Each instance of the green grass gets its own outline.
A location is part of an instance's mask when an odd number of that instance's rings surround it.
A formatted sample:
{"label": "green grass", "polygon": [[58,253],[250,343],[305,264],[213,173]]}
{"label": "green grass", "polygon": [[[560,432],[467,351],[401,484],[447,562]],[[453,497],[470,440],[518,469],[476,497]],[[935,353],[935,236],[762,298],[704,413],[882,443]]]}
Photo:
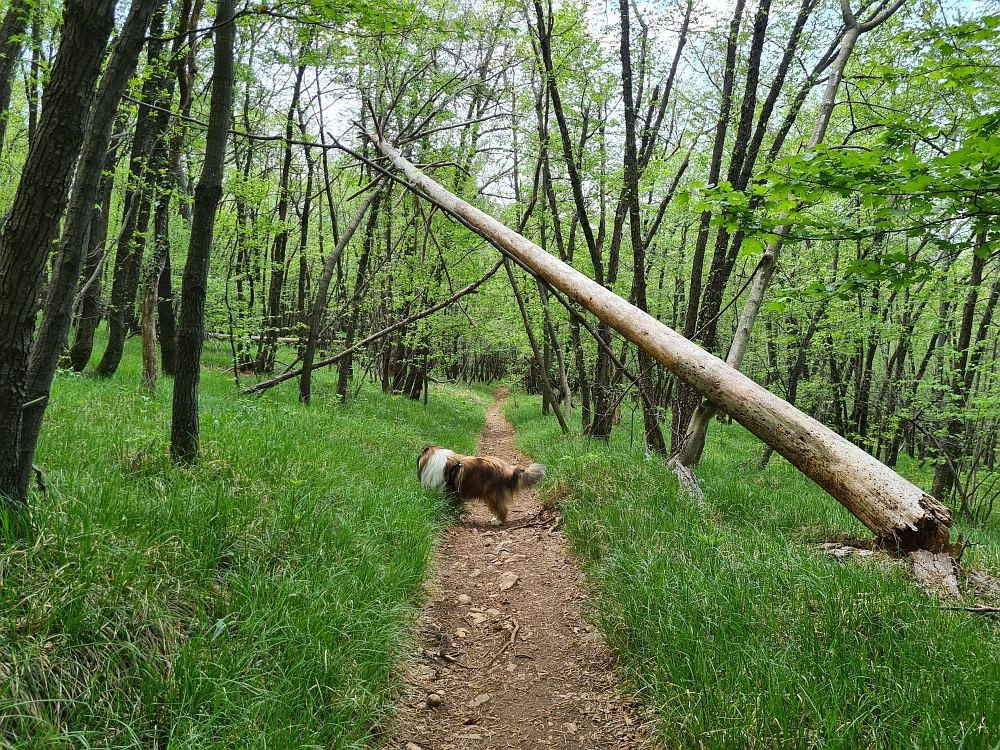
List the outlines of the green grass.
{"label": "green grass", "polygon": [[138,340],[131,340],[119,373],[108,381],[62,373],[56,381],[37,458],[48,483],[47,496],[33,499],[34,536],[26,543],[0,549],[0,748],[142,747],[147,748],[359,748],[376,741],[397,696],[396,668],[412,637],[415,611],[435,535],[450,513],[439,494],[422,491],[415,479],[415,459],[422,443],[439,443],[470,452],[483,422],[486,398],[472,390],[432,390],[429,407],[363,387],[357,400],[344,407],[334,402],[332,374],[317,372],[312,407],[299,406],[294,383],[272,391],[263,398],[236,398],[225,351],[208,352],[201,384],[202,459],[192,468],[176,468],[169,459],[170,379],[162,379],[155,400],[139,389]]}
{"label": "green grass", "polygon": [[[608,446],[579,436],[562,437],[554,420],[540,418],[537,400],[521,396],[509,402],[507,413],[518,431],[521,448],[549,468],[548,496],[561,500],[571,543],[585,565],[597,608],[594,614],[622,658],[626,674],[658,714],[660,738],[669,748],[990,748],[1000,746],[1000,626],[995,619],[941,609],[939,601],[914,585],[902,561],[840,562],[818,552],[814,543],[828,535],[870,535],[853,517],[780,458],[763,471],[754,469],[762,446],[740,426],[713,424],[705,457],[698,469],[705,493],[704,504],[678,497],[676,481],[660,460],[648,458],[641,448],[641,413],[631,440],[628,413]],[[967,550],[965,565],[998,569],[996,529],[963,529],[982,545]]]}

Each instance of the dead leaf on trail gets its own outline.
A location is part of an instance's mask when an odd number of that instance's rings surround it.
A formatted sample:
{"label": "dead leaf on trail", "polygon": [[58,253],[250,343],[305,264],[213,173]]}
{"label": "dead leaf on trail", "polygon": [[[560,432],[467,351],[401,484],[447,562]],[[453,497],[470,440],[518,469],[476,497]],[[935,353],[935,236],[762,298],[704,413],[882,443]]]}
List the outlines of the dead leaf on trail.
{"label": "dead leaf on trail", "polygon": [[469,706],[475,708],[480,706],[488,702],[492,699],[492,695],[484,693],[477,696],[470,701],[469,702]]}

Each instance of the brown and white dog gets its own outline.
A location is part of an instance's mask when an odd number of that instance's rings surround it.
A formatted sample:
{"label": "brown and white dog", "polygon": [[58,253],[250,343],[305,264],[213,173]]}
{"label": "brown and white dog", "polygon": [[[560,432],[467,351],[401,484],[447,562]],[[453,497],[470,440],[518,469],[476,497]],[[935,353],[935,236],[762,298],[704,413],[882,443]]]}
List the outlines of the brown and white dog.
{"label": "brown and white dog", "polygon": [[464,456],[444,448],[425,445],[418,459],[417,466],[418,479],[425,488],[444,490],[464,501],[482,499],[494,516],[490,523],[500,525],[506,522],[509,504],[520,490],[536,485],[545,475],[545,466],[533,462],[527,469],[517,468],[498,458],[487,456]]}

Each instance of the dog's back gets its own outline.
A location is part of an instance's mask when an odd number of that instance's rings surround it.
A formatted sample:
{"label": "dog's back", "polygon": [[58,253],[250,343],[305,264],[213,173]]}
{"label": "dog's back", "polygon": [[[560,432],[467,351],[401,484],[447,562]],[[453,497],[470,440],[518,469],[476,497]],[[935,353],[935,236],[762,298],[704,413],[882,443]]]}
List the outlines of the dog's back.
{"label": "dog's back", "polygon": [[465,501],[482,499],[501,523],[505,521],[508,513],[508,504],[519,491],[536,485],[545,475],[545,467],[540,464],[532,464],[526,469],[520,469],[498,458],[490,456],[463,456],[441,447],[426,446],[417,461],[418,477],[424,487],[444,490]]}

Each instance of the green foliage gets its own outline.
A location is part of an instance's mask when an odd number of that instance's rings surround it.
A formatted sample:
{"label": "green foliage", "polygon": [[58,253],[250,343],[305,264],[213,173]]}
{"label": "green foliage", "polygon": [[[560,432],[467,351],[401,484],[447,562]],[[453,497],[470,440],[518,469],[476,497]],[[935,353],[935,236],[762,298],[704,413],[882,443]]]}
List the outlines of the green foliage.
{"label": "green foliage", "polygon": [[156,400],[135,387],[139,373],[138,340],[132,341],[117,377],[104,381],[62,373],[57,380],[38,458],[48,484],[47,495],[34,498],[34,539],[0,553],[0,747],[362,747],[384,722],[396,697],[394,670],[411,638],[415,600],[425,577],[433,537],[450,512],[440,494],[422,491],[414,477],[415,457],[424,443],[445,443],[470,452],[483,419],[485,398],[471,391],[434,392],[428,407],[366,389],[347,407],[336,405],[329,374],[317,373],[312,407],[299,406],[294,389],[280,389],[263,398],[234,399],[231,375],[216,366],[227,361],[226,352],[210,352],[201,382],[202,460],[190,470],[170,462],[167,441],[171,397],[169,381],[162,382]]}
{"label": "green foliage", "polygon": [[[672,472],[630,442],[627,414],[608,447],[577,437],[561,438],[550,421],[539,418],[536,399],[522,399],[507,411],[519,434],[520,444],[534,459],[549,464],[548,494],[561,502],[571,543],[584,562],[595,595],[596,615],[643,699],[658,712],[660,736],[666,747],[695,748],[880,748],[991,747],[1000,741],[1000,697],[994,687],[1000,678],[1000,628],[995,621],[945,609],[911,581],[903,563],[877,557],[839,562],[817,550],[815,542],[841,535],[868,535],[853,517],[783,461],[773,460],[764,472],[746,468],[758,459],[761,445],[738,426],[713,425],[705,457],[698,468],[706,498],[700,505],[678,495]],[[997,532],[983,529],[973,532],[983,546],[971,550],[965,565],[998,567]]]}

